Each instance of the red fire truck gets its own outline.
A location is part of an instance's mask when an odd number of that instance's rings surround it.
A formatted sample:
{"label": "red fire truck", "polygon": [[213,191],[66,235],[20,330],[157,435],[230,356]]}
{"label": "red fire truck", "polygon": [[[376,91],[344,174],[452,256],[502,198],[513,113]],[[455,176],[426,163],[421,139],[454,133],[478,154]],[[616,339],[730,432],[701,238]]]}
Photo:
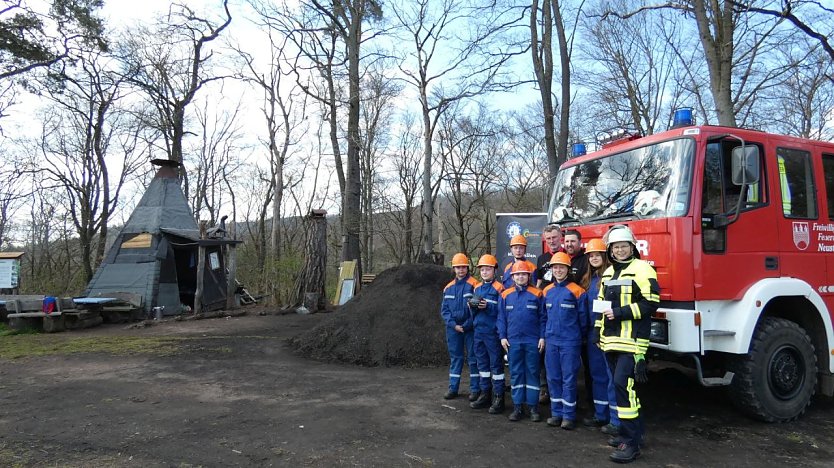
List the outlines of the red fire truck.
{"label": "red fire truck", "polygon": [[645,137],[629,136],[602,146],[599,151],[576,156],[564,163],[557,174],[548,214],[553,222],[580,230],[584,241],[601,237],[613,224],[626,224],[634,231],[642,258],[654,265],[661,288],[661,306],[653,317],[650,354],[655,358],[678,362],[694,369],[701,384],[708,386],[727,385],[732,399],[744,412],[766,421],[789,421],[802,415],[816,392],[831,396],[834,392],[834,331],[832,325],[834,306],[834,143],[809,140],[746,129],[711,126],[695,126],[684,120],[671,130]]}

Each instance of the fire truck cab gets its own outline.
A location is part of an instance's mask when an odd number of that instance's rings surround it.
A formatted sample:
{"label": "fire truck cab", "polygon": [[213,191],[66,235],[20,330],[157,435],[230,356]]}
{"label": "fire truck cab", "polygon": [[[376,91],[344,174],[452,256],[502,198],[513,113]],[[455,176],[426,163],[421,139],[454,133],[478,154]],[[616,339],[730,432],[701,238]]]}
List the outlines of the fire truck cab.
{"label": "fire truck cab", "polygon": [[574,157],[561,166],[555,181],[548,214],[552,222],[581,231],[583,242],[600,237],[614,224],[626,224],[634,231],[641,256],[655,267],[661,289],[661,305],[652,319],[650,356],[691,366],[703,386],[726,385],[735,404],[745,412],[764,421],[789,421],[802,415],[815,393],[834,395],[834,330],[831,326],[834,308],[834,144],[738,128],[686,125],[643,138],[632,136],[615,141],[592,153]]}

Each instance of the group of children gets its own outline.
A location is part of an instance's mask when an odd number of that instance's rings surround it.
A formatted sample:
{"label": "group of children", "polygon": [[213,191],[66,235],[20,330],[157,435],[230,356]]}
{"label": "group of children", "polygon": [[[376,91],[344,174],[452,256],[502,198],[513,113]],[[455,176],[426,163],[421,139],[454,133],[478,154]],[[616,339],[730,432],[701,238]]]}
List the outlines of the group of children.
{"label": "group of children", "polygon": [[521,249],[505,270],[502,282],[497,276],[498,260],[492,255],[483,255],[476,264],[481,281],[476,281],[469,273],[469,260],[465,254],[456,254],[451,262],[456,276],[444,289],[441,314],[445,322],[450,359],[449,387],[445,399],[457,398],[466,349],[470,370],[470,406],[474,409],[489,408],[489,414],[501,414],[504,410],[505,375],[503,370],[505,352],[509,366],[513,406],[509,421],[518,421],[528,414],[532,422],[542,421],[538,409],[540,390],[541,354],[543,352],[550,402],[550,415],[546,424],[569,430],[576,428],[577,378],[582,363],[583,347],[587,353],[586,365],[590,370],[592,382],[586,382],[593,394],[594,416],[585,420],[585,425],[602,427],[606,434],[616,434],[618,423],[609,372],[605,357],[593,338],[594,329],[592,303],[596,299],[602,274],[608,266],[605,244],[599,238],[589,241],[582,260],[588,263],[581,278],[571,276],[572,257],[564,252],[555,252],[549,261],[550,283],[542,289],[534,287],[536,266],[525,260]]}

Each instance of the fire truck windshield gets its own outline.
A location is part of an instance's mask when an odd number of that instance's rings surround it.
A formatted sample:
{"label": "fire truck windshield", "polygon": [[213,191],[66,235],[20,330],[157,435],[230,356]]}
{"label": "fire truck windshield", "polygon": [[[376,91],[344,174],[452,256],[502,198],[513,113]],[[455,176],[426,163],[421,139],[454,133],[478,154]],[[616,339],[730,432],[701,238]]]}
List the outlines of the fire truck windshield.
{"label": "fire truck windshield", "polygon": [[572,222],[584,223],[621,218],[655,218],[680,216],[686,214],[690,195],[692,164],[695,142],[691,139],[675,139],[596,159],[561,169],[556,178],[549,211],[552,222]]}

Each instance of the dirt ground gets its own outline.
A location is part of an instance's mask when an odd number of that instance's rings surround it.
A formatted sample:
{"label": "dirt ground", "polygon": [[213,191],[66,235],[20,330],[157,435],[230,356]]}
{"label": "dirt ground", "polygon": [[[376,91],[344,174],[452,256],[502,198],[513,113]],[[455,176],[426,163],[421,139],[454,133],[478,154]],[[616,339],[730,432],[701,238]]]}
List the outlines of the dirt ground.
{"label": "dirt ground", "polygon": [[[444,402],[447,368],[370,368],[324,363],[295,356],[287,349],[286,340],[326,318],[325,314],[308,315],[259,316],[167,323],[143,329],[128,329],[119,324],[47,336],[49,340],[106,339],[125,337],[166,337],[176,351],[139,350],[125,356],[108,352],[61,354],[0,360],[0,466],[422,466],[582,466],[605,464],[610,450],[602,433],[583,427],[571,432],[524,420],[518,423],[470,409],[465,398]],[[760,423],[738,415],[720,389],[701,389],[674,370],[654,373],[642,396],[647,429],[646,448],[635,466],[830,466],[834,455],[834,400],[818,397],[807,414],[795,423],[777,425]]]}

